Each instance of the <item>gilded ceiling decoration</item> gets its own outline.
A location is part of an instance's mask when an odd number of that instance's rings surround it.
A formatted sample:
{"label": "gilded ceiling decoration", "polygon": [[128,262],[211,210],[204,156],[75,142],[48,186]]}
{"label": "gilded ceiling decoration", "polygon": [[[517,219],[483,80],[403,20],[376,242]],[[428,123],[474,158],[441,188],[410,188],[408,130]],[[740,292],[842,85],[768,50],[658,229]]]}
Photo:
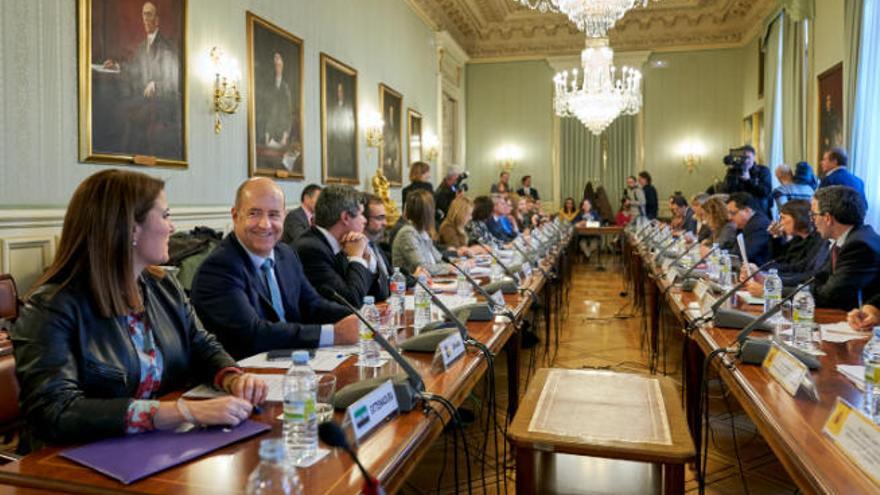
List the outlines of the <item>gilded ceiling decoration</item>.
{"label": "gilded ceiling decoration", "polygon": [[[436,30],[448,32],[466,50],[473,61],[505,59],[523,59],[576,54],[583,48],[584,35],[561,14],[542,14],[522,6],[511,0],[407,0],[417,13]],[[776,6],[776,0],[652,0],[646,8],[637,8],[627,13],[609,33],[611,45],[617,52],[635,50],[664,51],[742,46],[761,28],[763,21]]]}

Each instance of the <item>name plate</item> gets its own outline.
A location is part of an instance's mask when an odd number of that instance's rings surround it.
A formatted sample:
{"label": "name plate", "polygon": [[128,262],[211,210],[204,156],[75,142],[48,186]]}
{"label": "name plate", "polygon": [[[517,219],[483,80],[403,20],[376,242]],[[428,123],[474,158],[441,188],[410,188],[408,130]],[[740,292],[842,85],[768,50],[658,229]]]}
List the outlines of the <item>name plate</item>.
{"label": "name plate", "polygon": [[493,302],[499,306],[500,306],[504,307],[506,304],[503,295],[503,291],[499,290],[492,294],[491,293],[491,298]]}
{"label": "name plate", "polygon": [[696,298],[701,301],[708,292],[709,288],[707,284],[700,279],[694,286],[693,292]]}
{"label": "name plate", "polygon": [[348,416],[358,444],[377,426],[387,418],[397,413],[398,409],[398,403],[391,380],[388,380],[378,387],[349,406],[346,413]]}
{"label": "name plate", "polygon": [[587,221],[586,220],[585,225],[587,228],[596,228],[600,227],[600,222],[596,221]]}
{"label": "name plate", "polygon": [[443,370],[446,370],[465,353],[465,347],[460,333],[453,333],[439,343],[436,351],[435,358],[439,355],[439,359],[438,362],[442,363]]}
{"label": "name plate", "polygon": [[876,483],[880,484],[880,425],[875,424],[869,417],[838,396],[837,402],[823,428],[823,432],[829,436],[838,448]]}
{"label": "name plate", "polygon": [[664,278],[667,284],[672,285],[678,275],[678,271],[674,268],[670,268],[666,273]]}
{"label": "name plate", "polygon": [[761,366],[792,396],[796,394],[808,371],[806,365],[801,362],[781,347],[774,343],[770,349]]}
{"label": "name plate", "polygon": [[672,266],[673,260],[673,259],[666,258],[661,264],[662,271],[666,271]]}
{"label": "name plate", "polygon": [[526,262],[522,264],[522,271],[524,275],[524,278],[527,278],[531,276],[532,271],[532,267],[530,262],[526,261]]}

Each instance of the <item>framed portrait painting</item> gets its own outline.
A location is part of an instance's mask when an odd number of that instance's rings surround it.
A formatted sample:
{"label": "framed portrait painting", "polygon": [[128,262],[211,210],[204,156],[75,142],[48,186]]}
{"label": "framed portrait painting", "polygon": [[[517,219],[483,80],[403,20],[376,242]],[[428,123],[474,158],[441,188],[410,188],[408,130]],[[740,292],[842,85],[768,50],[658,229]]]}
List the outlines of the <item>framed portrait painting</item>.
{"label": "framed portrait painting", "polygon": [[843,110],[843,83],[842,62],[838,64],[817,76],[818,82],[818,101],[819,107],[818,114],[819,118],[818,135],[818,151],[819,155],[816,163],[820,163],[824,151],[830,148],[844,146],[843,139],[843,122],[844,117]]}
{"label": "framed portrait painting", "polygon": [[322,178],[325,183],[359,184],[357,101],[357,71],[324,53],[320,54],[321,73],[321,126],[322,148]]}
{"label": "framed portrait painting", "polygon": [[248,69],[249,92],[248,115],[249,174],[298,179],[304,178],[303,135],[303,40],[247,11]]}
{"label": "framed portrait painting", "polygon": [[79,96],[79,159],[86,162],[131,163],[137,164],[182,167],[187,165],[187,128],[186,51],[187,0],[78,0]]}
{"label": "framed portrait painting", "polygon": [[383,116],[383,144],[379,152],[379,161],[383,173],[391,186],[402,186],[402,162],[403,150],[402,129],[403,125],[402,110],[402,104],[403,98],[401,94],[384,84],[379,84],[379,101]]}
{"label": "framed portrait painting", "polygon": [[422,115],[410,107],[407,112],[408,130],[409,163],[411,164],[417,161],[422,161],[423,152],[422,129]]}

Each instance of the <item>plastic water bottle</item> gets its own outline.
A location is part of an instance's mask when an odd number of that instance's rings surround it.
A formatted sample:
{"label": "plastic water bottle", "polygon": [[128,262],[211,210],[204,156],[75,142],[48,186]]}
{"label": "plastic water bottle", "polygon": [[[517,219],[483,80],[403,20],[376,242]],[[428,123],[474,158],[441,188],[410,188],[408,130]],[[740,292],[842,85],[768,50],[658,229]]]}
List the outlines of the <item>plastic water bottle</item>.
{"label": "plastic water bottle", "polygon": [[865,394],[863,402],[863,410],[876,423],[880,423],[880,326],[873,328],[873,337],[864,347],[862,356],[865,369]]}
{"label": "plastic water bottle", "polygon": [[809,286],[805,286],[794,296],[792,309],[793,321],[793,343],[795,347],[806,349],[811,348],[812,340],[813,320],[815,305]]}
{"label": "plastic water bottle", "polygon": [[308,364],[309,356],[308,351],[301,350],[292,352],[293,364],[285,375],[283,386],[284,397],[283,416],[283,436],[287,451],[287,459],[294,464],[302,464],[316,455],[318,445],[316,403],[317,379],[315,373]]}
{"label": "plastic water bottle", "polygon": [[707,273],[710,279],[718,280],[719,275],[720,263],[720,254],[717,243],[712,243],[712,252],[707,261]]}
{"label": "plastic water bottle", "polygon": [[394,272],[390,280],[390,297],[388,303],[391,310],[391,325],[395,328],[402,328],[406,326],[405,305],[406,279],[399,267],[395,267]]}
{"label": "plastic water bottle", "polygon": [[[471,284],[470,283],[463,273],[459,272],[457,277],[456,292],[457,296],[463,298],[470,297],[472,290]],[[465,257],[461,257],[458,263],[458,266],[464,268],[468,258]]]}
{"label": "plastic water bottle", "polygon": [[767,276],[764,279],[763,289],[764,307],[764,313],[768,312],[780,302],[782,294],[782,289],[783,285],[778,273],[777,269],[770,269]]}
{"label": "plastic water bottle", "polygon": [[283,440],[275,438],[261,441],[259,452],[260,462],[248,478],[246,489],[246,495],[300,495],[303,491],[296,469],[293,465],[286,462],[286,454]]}
{"label": "plastic water bottle", "polygon": [[726,250],[723,250],[720,257],[719,280],[719,284],[726,289],[732,288],[731,279],[731,260],[729,254]]}
{"label": "plastic water bottle", "polygon": [[496,282],[502,280],[504,276],[503,270],[494,257],[493,257],[491,261],[490,268],[490,282]]}
{"label": "plastic water bottle", "polygon": [[[359,329],[359,362],[365,366],[375,366],[379,364],[380,360],[379,348],[373,337],[373,333],[368,326],[361,321]],[[376,329],[380,329],[381,321],[380,313],[376,307],[373,296],[364,296],[363,303],[361,310],[366,320]]]}
{"label": "plastic water bottle", "polygon": [[[414,328],[417,333],[431,321],[431,294],[419,284],[416,285],[414,296]],[[427,284],[427,278],[423,275],[419,275],[419,281],[422,284]]]}

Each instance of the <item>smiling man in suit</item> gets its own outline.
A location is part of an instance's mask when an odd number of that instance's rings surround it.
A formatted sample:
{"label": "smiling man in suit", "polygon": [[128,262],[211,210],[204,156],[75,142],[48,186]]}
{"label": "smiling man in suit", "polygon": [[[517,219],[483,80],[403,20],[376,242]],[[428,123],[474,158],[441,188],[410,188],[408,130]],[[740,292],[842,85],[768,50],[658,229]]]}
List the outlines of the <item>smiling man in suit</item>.
{"label": "smiling man in suit", "polygon": [[[378,301],[388,297],[388,275],[382,273],[364,231],[367,220],[364,214],[364,195],[350,186],[332,185],[324,189],[315,206],[315,225],[294,243],[307,276],[319,293],[329,298],[334,290],[355,307],[360,307],[365,295],[374,295]],[[376,293],[373,288],[385,289]]]}
{"label": "smiling man in suit", "polygon": [[234,230],[202,264],[194,277],[191,297],[195,310],[207,329],[217,335],[226,350],[237,359],[272,349],[307,348],[337,344],[352,344],[358,341],[358,322],[345,307],[323,299],[305,277],[301,263],[295,251],[280,241],[285,213],[283,191],[269,178],[252,178],[239,186],[232,212]]}

